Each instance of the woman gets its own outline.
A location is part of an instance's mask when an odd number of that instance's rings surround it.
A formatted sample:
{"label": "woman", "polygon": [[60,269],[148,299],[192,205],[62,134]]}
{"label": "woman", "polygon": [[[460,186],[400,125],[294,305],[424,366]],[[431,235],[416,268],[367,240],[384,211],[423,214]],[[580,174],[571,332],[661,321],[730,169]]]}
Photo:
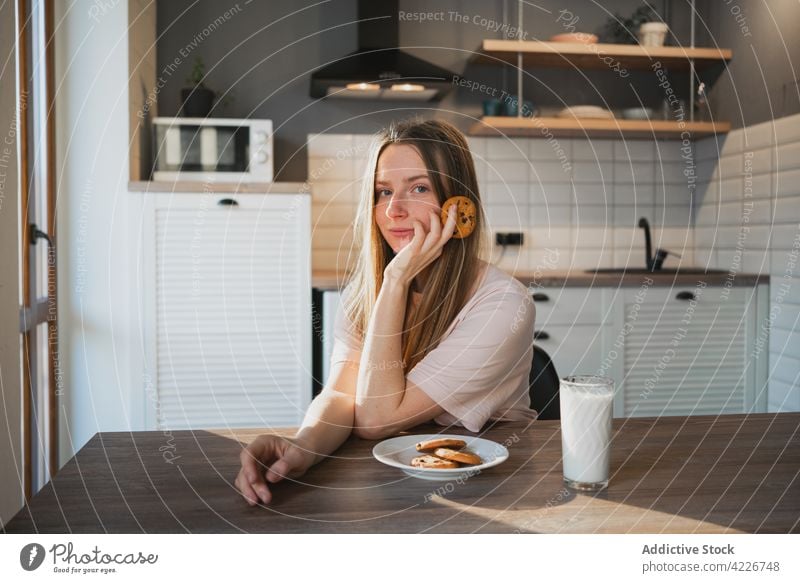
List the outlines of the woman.
{"label": "woman", "polygon": [[[312,403],[299,430],[293,439],[261,434],[243,451],[236,485],[250,505],[272,500],[268,484],[298,476],[336,450],[352,434],[365,439],[381,439],[432,419],[442,425],[459,424],[476,433],[488,419],[519,420],[536,418],[529,405],[528,380],[532,359],[534,308],[525,286],[479,257],[487,237],[473,161],[465,138],[456,128],[442,121],[408,122],[393,125],[373,143],[354,232],[360,237],[360,252],[354,273],[342,296],[342,307],[337,314],[329,378],[324,389]],[[477,228],[467,238],[453,238],[457,218],[452,207],[443,226],[440,211],[445,200],[454,195],[468,196],[476,205]]]}

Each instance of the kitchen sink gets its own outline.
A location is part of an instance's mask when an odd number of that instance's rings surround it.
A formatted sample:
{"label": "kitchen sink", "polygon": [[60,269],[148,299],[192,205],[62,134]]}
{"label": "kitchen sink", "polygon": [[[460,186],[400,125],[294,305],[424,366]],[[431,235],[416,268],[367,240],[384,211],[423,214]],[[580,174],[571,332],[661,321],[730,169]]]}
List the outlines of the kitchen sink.
{"label": "kitchen sink", "polygon": [[655,271],[651,271],[645,268],[632,268],[619,267],[615,268],[603,268],[589,269],[584,272],[589,273],[594,273],[598,274],[611,273],[625,273],[637,275],[640,274],[650,274],[655,275],[662,274],[666,275],[685,274],[689,275],[696,274],[722,274],[727,272],[723,270],[686,267],[687,268],[664,268]]}

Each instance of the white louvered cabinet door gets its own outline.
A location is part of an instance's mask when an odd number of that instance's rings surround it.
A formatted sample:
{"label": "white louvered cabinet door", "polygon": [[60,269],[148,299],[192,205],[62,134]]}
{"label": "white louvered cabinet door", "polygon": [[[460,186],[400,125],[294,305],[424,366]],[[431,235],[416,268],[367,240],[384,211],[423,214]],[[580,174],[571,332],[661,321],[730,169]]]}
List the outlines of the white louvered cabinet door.
{"label": "white louvered cabinet door", "polygon": [[156,194],[152,210],[153,224],[154,293],[152,307],[154,348],[152,360],[157,400],[151,414],[158,429],[242,427],[282,427],[299,425],[311,397],[309,218],[309,198],[300,194]]}
{"label": "white louvered cabinet door", "polygon": [[624,416],[694,415],[736,413],[745,412],[750,405],[746,393],[750,371],[746,368],[748,340],[755,323],[754,306],[749,300],[752,290],[740,288],[677,286],[671,289],[651,288],[637,307],[636,290],[626,290],[624,312],[629,331],[625,337],[624,354],[624,376],[622,392]]}

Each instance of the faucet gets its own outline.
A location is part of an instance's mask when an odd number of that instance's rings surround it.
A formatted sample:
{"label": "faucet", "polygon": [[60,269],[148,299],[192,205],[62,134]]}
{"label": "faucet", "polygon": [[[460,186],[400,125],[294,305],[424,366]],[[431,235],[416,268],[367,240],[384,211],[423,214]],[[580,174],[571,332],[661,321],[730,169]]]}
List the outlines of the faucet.
{"label": "faucet", "polygon": [[661,270],[663,262],[669,254],[680,257],[678,254],[661,248],[657,248],[654,255],[652,253],[652,248],[651,235],[649,223],[645,217],[639,219],[638,227],[644,229],[645,237],[645,257],[647,270],[652,272]]}

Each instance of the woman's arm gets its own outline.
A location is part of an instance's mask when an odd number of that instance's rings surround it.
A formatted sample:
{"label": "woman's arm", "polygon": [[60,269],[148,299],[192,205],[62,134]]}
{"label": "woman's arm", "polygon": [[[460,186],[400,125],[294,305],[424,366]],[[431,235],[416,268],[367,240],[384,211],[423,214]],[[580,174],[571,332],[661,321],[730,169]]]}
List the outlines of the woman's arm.
{"label": "woman's arm", "polygon": [[408,292],[413,278],[441,254],[441,249],[451,237],[455,223],[455,214],[451,211],[444,230],[436,213],[431,213],[430,230],[427,234],[416,220],[414,239],[398,253],[384,272],[384,279],[364,339],[356,392],[354,432],[361,437],[376,439],[431,419],[445,411],[419,388],[407,386],[402,358],[402,337]]}
{"label": "woman's arm", "polygon": [[300,476],[309,468],[337,449],[349,436],[353,429],[355,390],[358,368],[358,363],[345,362],[334,364],[325,388],[309,407],[301,427],[292,439],[270,434],[259,435],[240,453],[241,468],[234,483],[251,506],[259,500],[266,505],[273,498],[268,484],[279,482],[286,477],[293,478]]}
{"label": "woman's arm", "polygon": [[344,362],[335,366],[331,373],[328,383],[322,391],[312,402],[307,411],[302,424],[294,439],[315,456],[312,466],[337,449],[350,435],[354,425],[355,391],[358,372],[358,364],[350,362]]}

